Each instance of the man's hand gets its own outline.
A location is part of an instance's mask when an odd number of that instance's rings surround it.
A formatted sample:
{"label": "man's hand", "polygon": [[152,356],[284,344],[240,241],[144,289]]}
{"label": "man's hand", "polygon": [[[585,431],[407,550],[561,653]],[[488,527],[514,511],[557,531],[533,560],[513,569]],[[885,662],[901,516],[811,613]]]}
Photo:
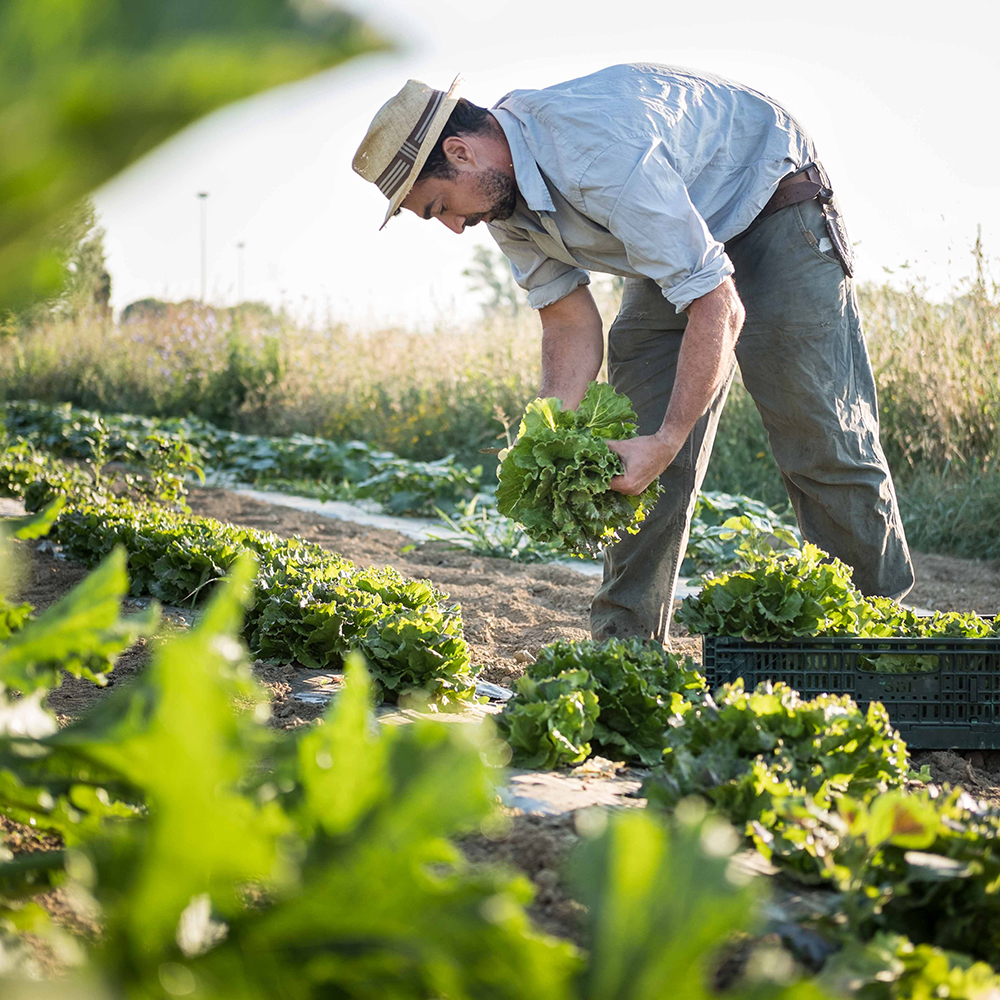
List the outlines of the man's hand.
{"label": "man's hand", "polygon": [[638,496],[668,468],[681,447],[665,441],[658,435],[647,435],[624,440],[613,440],[607,442],[609,448],[621,456],[625,467],[625,474],[613,477],[609,484],[610,488],[628,495]]}

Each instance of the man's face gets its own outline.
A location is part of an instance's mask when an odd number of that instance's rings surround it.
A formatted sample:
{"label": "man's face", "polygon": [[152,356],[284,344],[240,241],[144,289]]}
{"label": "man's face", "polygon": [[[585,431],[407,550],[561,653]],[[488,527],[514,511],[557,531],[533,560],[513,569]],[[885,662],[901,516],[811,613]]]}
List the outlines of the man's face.
{"label": "man's face", "polygon": [[457,169],[451,178],[430,178],[415,184],[401,205],[424,219],[436,218],[454,232],[461,233],[466,228],[482,221],[490,222],[510,219],[516,208],[517,187],[514,179],[496,167],[485,165]]}

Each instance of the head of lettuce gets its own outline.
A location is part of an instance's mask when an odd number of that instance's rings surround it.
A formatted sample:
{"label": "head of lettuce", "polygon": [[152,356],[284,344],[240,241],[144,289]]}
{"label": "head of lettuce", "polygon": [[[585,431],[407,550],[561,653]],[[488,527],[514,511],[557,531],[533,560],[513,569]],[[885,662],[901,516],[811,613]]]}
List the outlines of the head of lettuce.
{"label": "head of lettuce", "polygon": [[572,555],[589,556],[620,538],[622,532],[635,533],[661,490],[657,479],[637,497],[611,490],[608,483],[624,470],[620,457],[608,447],[607,441],[626,439],[636,435],[636,416],[628,398],[604,383],[591,382],[577,410],[564,410],[558,398],[537,399],[528,404],[514,445],[500,453],[499,482],[497,497],[499,511],[517,521],[534,541],[556,544]]}

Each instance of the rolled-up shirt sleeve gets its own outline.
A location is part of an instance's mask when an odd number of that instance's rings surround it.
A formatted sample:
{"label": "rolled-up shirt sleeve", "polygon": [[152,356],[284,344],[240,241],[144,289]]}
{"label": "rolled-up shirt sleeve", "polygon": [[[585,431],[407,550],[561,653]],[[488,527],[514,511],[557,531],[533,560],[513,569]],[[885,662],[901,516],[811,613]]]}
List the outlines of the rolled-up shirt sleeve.
{"label": "rolled-up shirt sleeve", "polygon": [[501,250],[509,260],[513,276],[518,285],[527,292],[529,305],[536,310],[552,304],[582,285],[590,284],[590,276],[585,270],[546,256],[531,239],[518,233],[513,227],[493,223],[487,227]]}
{"label": "rolled-up shirt sleeve", "polygon": [[658,282],[665,296],[681,313],[695,300],[717,288],[735,270],[722,244],[714,238],[692,201],[683,180],[669,160],[661,139],[615,143],[595,158],[581,179],[579,192],[586,216],[608,229],[624,245],[628,261],[636,271]]}

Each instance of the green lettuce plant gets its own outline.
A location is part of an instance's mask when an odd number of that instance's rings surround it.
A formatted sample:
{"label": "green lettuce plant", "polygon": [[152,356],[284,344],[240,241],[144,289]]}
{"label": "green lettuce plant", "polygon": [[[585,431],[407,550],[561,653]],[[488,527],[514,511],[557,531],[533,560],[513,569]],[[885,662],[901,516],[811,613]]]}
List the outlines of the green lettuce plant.
{"label": "green lettuce plant", "polygon": [[[0,994],[18,996],[18,978],[9,975],[10,932],[57,933],[35,897],[57,885],[101,925],[98,942],[80,940],[87,965],[66,968],[54,990],[63,998],[124,997],[192,995],[216,1000],[313,999],[330,996],[516,1000],[527,980],[540,997],[570,1000],[571,977],[580,964],[576,948],[535,932],[522,908],[532,893],[525,878],[497,870],[473,869],[448,839],[487,822],[495,809],[495,786],[484,758],[489,734],[485,729],[428,724],[378,727],[371,716],[371,684],[359,656],[348,662],[346,687],[320,725],[285,734],[267,727],[268,706],[237,636],[251,593],[254,560],[244,555],[216,590],[195,627],[158,645],[149,665],[132,684],[116,687],[80,719],[60,731],[50,713],[46,733],[4,732],[0,726],[0,814],[61,835],[66,847],[49,838],[16,858],[0,848]],[[47,627],[77,628],[76,645],[87,644],[93,622],[67,613]]]}
{"label": "green lettuce plant", "polygon": [[682,716],[675,719],[663,741],[662,763],[643,786],[650,803],[671,808],[688,795],[702,794],[715,804],[731,822],[742,825],[763,815],[781,798],[797,795],[819,795],[827,804],[848,793],[859,800],[904,784],[909,770],[906,746],[893,729],[883,705],[873,702],[863,713],[849,696],[825,695],[806,701],[785,684],[761,684],[753,691],[746,691],[741,680],[702,698]]}
{"label": "green lettuce plant", "polygon": [[535,662],[527,666],[526,675],[537,680],[557,677],[565,671],[582,670],[588,674],[590,687],[597,697],[599,708],[593,734],[595,751],[606,757],[650,765],[660,761],[664,744],[664,735],[670,727],[670,719],[684,712],[689,698],[704,690],[705,683],[691,658],[668,653],[660,644],[637,639],[621,640],[613,638],[605,641],[556,642],[541,648]]}
{"label": "green lettuce plant", "polygon": [[658,643],[612,639],[605,641],[558,642],[545,646],[517,683],[515,695],[497,718],[498,727],[513,749],[515,763],[530,767],[550,767],[582,761],[592,752],[614,759],[649,765],[659,762],[670,720],[687,710],[687,699],[704,691],[704,679],[697,673],[692,660],[667,653]]}
{"label": "green lettuce plant", "polygon": [[628,399],[608,385],[592,382],[577,410],[564,410],[558,398],[536,399],[528,405],[514,445],[500,453],[497,495],[498,510],[523,525],[528,534],[538,542],[554,543],[575,555],[593,555],[599,548],[620,539],[622,532],[635,533],[661,490],[657,480],[639,496],[627,496],[609,488],[610,479],[624,471],[620,457],[609,449],[606,441],[632,438],[636,432],[636,417]]}
{"label": "green lettuce plant", "polygon": [[773,812],[752,823],[753,843],[762,854],[784,870],[812,881],[825,880],[840,893],[841,923],[864,941],[879,932],[903,933],[914,943],[954,950],[996,965],[1000,952],[1000,809],[975,799],[964,790],[932,787],[915,793],[899,788],[863,801],[847,796],[826,804],[812,796],[790,796],[774,803]]}
{"label": "green lettuce plant", "polygon": [[[810,543],[797,547],[795,536],[781,527],[770,527],[755,517],[743,516],[726,520],[720,539],[740,538],[735,552],[740,566],[718,576],[705,576],[701,590],[683,601],[674,617],[693,633],[741,638],[749,642],[771,643],[809,636],[833,636],[894,639],[919,638],[992,638],[1000,636],[1000,616],[991,620],[972,613],[938,612],[923,616],[886,597],[866,597],[853,585],[852,568]],[[924,673],[938,670],[941,657],[916,644],[901,647],[897,642],[889,653],[867,648],[857,656],[857,668],[883,673]],[[783,552],[772,547],[771,538],[788,546]]]}
{"label": "green lettuce plant", "polygon": [[923,944],[916,945],[901,934],[880,933],[866,943],[849,938],[841,949],[827,961],[819,978],[820,984],[833,996],[855,996],[860,1000],[926,1000],[937,997],[947,997],[951,1000],[987,1000],[1000,994],[1000,976],[988,963],[975,961],[964,955]]}
{"label": "green lettuce plant", "polygon": [[58,495],[70,498],[55,521],[55,534],[67,555],[92,568],[121,547],[128,553],[131,594],[155,597],[172,604],[201,604],[245,551],[258,556],[257,593],[244,625],[244,634],[255,655],[280,658],[316,668],[339,667],[350,650],[360,650],[370,663],[379,697],[393,702],[410,691],[426,694],[434,707],[452,706],[475,697],[468,646],[463,637],[460,610],[425,581],[408,580],[392,569],[360,569],[337,554],[300,539],[285,540],[266,532],[242,528],[115,496],[60,471],[72,468],[49,458],[43,465],[49,480],[31,482],[31,472],[38,469],[17,447],[0,452],[0,487],[41,504]]}
{"label": "green lettuce plant", "polygon": [[527,676],[518,679],[516,696],[506,704],[503,713],[497,718],[498,732],[511,746],[514,764],[530,768],[551,769],[559,766],[580,763],[591,754],[591,739],[599,712],[598,699],[591,686],[591,680],[586,670],[567,670],[554,677],[540,680]]}

